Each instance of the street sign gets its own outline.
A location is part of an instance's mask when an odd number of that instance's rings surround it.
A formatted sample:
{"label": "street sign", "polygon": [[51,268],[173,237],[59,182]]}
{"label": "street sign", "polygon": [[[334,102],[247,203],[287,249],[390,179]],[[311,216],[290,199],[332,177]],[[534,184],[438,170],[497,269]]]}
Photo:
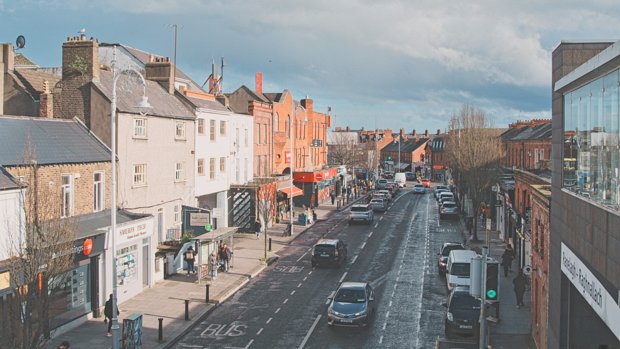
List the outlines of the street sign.
{"label": "street sign", "polygon": [[217,207],[212,209],[212,214],[214,218],[222,218],[223,216],[223,209]]}
{"label": "street sign", "polygon": [[205,230],[208,232],[212,231],[213,229],[213,228],[212,224],[206,224],[205,226]]}

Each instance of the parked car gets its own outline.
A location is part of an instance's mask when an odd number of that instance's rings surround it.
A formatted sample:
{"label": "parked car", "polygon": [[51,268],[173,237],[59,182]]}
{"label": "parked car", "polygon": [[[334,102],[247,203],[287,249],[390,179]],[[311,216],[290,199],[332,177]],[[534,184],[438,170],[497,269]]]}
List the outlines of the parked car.
{"label": "parked car", "polygon": [[426,188],[421,184],[415,184],[413,188],[413,193],[416,194],[425,194],[426,192]]}
{"label": "parked car", "polygon": [[447,191],[451,191],[449,187],[445,185],[437,185],[435,188],[435,190],[444,189]]}
{"label": "parked car", "polygon": [[363,327],[367,326],[375,314],[375,298],[374,291],[368,283],[362,282],[343,282],[336,292],[327,310],[328,326],[358,326]]}
{"label": "parked car", "polygon": [[455,201],[454,198],[454,194],[450,192],[443,192],[439,194],[438,201],[440,204],[442,201],[446,201],[446,200],[443,199],[449,199],[448,201]]}
{"label": "parked car", "polygon": [[409,181],[414,181],[416,180],[416,176],[415,173],[411,172],[405,172],[406,180]]}
{"label": "parked car", "polygon": [[392,200],[393,195],[391,194],[393,193],[388,190],[380,190],[375,193],[378,194],[383,195],[384,197],[388,202]]}
{"label": "parked car", "polygon": [[394,182],[400,187],[406,187],[406,177],[405,173],[401,173],[403,172],[399,173],[396,173],[395,175]]}
{"label": "parked car", "polygon": [[458,208],[456,203],[452,201],[445,201],[441,204],[440,213],[440,218],[454,218],[458,217]]}
{"label": "parked car", "polygon": [[373,197],[370,202],[370,204],[375,212],[385,212],[387,209],[387,200],[384,198],[377,197]]}
{"label": "parked car", "polygon": [[445,319],[445,334],[446,338],[453,338],[459,336],[475,337],[479,332],[480,301],[470,295],[468,287],[455,287],[449,295],[447,302],[443,304],[447,309]]}
{"label": "parked car", "polygon": [[427,178],[421,178],[420,183],[424,185],[425,187],[429,188],[430,186],[431,181]]}
{"label": "parked car", "polygon": [[350,212],[349,224],[356,221],[363,221],[370,225],[374,219],[374,214],[372,206],[369,204],[356,204],[351,207]]}
{"label": "parked car", "polygon": [[438,254],[438,273],[441,275],[445,275],[449,253],[453,250],[464,250],[466,249],[464,245],[460,243],[456,242],[447,242],[442,245]]}
{"label": "parked car", "polygon": [[459,205],[455,202],[453,197],[449,197],[450,196],[446,197],[442,197],[438,203],[440,211],[441,209],[442,208],[444,203],[448,202],[452,202],[456,204],[457,206]]}
{"label": "parked car", "polygon": [[312,266],[323,266],[330,265],[341,266],[347,258],[347,246],[342,240],[336,239],[320,239],[314,246],[312,250],[311,261]]}
{"label": "parked car", "polygon": [[376,189],[385,189],[387,185],[388,181],[385,179],[378,179],[376,183]]}
{"label": "parked car", "polygon": [[448,189],[440,188],[436,188],[435,190],[435,194],[434,194],[436,199],[439,200],[439,197],[441,193],[450,192]]}

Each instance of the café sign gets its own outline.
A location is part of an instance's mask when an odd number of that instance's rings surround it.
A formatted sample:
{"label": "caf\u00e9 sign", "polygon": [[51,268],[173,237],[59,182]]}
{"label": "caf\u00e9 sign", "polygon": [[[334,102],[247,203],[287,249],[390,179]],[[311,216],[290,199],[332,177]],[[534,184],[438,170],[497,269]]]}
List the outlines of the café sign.
{"label": "caf\u00e9 sign", "polygon": [[561,245],[561,270],[586,300],[592,308],[620,341],[620,308],[618,304],[584,263],[563,243]]}

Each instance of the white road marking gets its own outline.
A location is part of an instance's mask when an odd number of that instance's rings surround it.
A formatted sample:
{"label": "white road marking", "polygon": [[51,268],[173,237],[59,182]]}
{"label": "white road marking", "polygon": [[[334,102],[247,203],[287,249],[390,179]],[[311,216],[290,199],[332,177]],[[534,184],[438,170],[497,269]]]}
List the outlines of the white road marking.
{"label": "white road marking", "polygon": [[377,223],[379,222],[375,223],[374,228],[377,228],[379,223]]}
{"label": "white road marking", "polygon": [[391,297],[393,298],[395,294],[395,291],[393,291]]}
{"label": "white road marking", "polygon": [[383,220],[383,215],[379,220],[379,221]]}
{"label": "white road marking", "polygon": [[392,300],[390,300],[389,305],[390,308],[392,305]]}
{"label": "white road marking", "polygon": [[307,254],[309,252],[305,252],[297,261],[298,262],[304,258]]}
{"label": "white road marking", "polygon": [[282,308],[278,308],[275,310],[275,314],[277,314],[281,309]]}
{"label": "white road marking", "polygon": [[302,285],[302,283],[299,283],[297,287],[298,288],[300,288]]}
{"label": "white road marking", "polygon": [[346,276],[348,272],[345,272],[340,279],[339,282],[342,283]]}
{"label": "white road marking", "polygon": [[366,242],[365,242],[361,245],[361,249],[364,249],[365,245],[366,247]]}
{"label": "white road marking", "polygon": [[400,275],[402,270],[399,270],[398,273],[399,277]]}
{"label": "white road marking", "polygon": [[254,341],[254,339],[251,339],[249,343],[244,347],[244,349],[248,349],[250,346]]}
{"label": "white road marking", "polygon": [[354,257],[351,261],[351,264],[354,264],[358,256],[357,255],[355,256]]}
{"label": "white road marking", "polygon": [[383,336],[384,335],[380,336],[379,343],[380,344],[382,344],[383,340]]}
{"label": "white road marking", "polygon": [[286,304],[288,302],[288,298],[284,300],[283,303],[284,304]]}
{"label": "white road marking", "polygon": [[319,321],[321,317],[320,313],[315,320],[313,324],[304,338],[298,349],[302,349],[305,345],[312,333],[314,329]]}
{"label": "white road marking", "polygon": [[296,291],[294,290],[292,291],[291,291],[290,295],[294,295]]}
{"label": "white road marking", "polygon": [[266,324],[269,324],[272,320],[271,316],[266,322]]}
{"label": "white road marking", "polygon": [[387,325],[387,321],[386,323],[385,321],[382,327],[382,330],[385,330]]}
{"label": "white road marking", "polygon": [[306,281],[307,279],[307,277],[308,276],[304,277],[303,281]]}
{"label": "white road marking", "polygon": [[313,270],[309,271],[308,275],[311,275],[312,273],[312,271]]}
{"label": "white road marking", "polygon": [[397,276],[396,281],[397,282],[399,282],[400,276]]}
{"label": "white road marking", "polygon": [[265,328],[261,328],[257,333],[256,335],[260,335],[264,329]]}
{"label": "white road marking", "polygon": [[388,310],[386,313],[386,321],[389,317],[390,311]]}

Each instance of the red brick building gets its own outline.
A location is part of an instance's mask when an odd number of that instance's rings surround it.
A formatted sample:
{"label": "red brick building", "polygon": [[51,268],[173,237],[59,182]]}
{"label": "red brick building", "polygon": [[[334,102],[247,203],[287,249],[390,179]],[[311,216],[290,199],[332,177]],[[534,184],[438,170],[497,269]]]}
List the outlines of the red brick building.
{"label": "red brick building", "polygon": [[538,349],[547,349],[547,332],[549,288],[548,274],[549,270],[549,257],[550,209],[551,185],[532,185],[531,198],[532,262],[531,287],[531,335]]}
{"label": "red brick building", "polygon": [[503,163],[503,167],[513,167],[525,170],[536,170],[549,168],[551,156],[551,120],[542,120],[523,121],[519,121],[509,125],[509,129],[502,134],[501,137],[505,152],[505,157]]}

